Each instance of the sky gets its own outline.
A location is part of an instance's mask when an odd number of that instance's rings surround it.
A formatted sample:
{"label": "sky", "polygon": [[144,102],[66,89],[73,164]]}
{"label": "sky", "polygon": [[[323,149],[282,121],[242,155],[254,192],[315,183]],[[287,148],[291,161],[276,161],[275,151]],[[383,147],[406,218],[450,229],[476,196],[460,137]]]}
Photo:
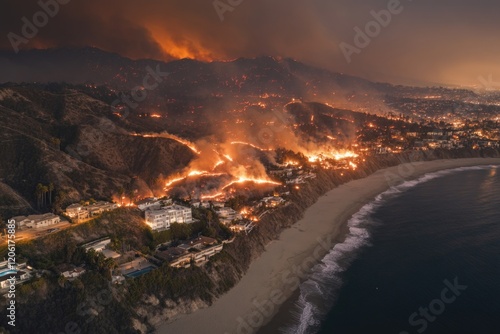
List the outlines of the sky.
{"label": "sky", "polygon": [[[91,46],[118,53],[131,58],[148,58],[169,60],[189,57],[205,61],[224,60],[265,55],[287,57],[330,70],[360,76],[371,80],[407,84],[438,84],[475,86],[500,85],[500,65],[499,61],[500,45],[498,41],[500,2],[492,0],[230,0],[50,0],[32,1],[2,0],[0,15],[1,48],[13,50],[13,44],[20,49],[59,47],[76,47]],[[38,31],[27,39],[22,30],[26,21],[32,24],[36,18],[39,24]],[[53,3],[48,8],[54,9],[54,3],[58,4],[57,12],[45,22],[40,3]]]}

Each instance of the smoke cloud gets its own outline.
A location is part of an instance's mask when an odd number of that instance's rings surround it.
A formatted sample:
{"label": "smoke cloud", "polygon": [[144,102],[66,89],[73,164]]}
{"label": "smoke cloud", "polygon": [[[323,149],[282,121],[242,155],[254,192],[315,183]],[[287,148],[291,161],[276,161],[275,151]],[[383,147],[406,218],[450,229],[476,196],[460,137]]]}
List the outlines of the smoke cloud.
{"label": "smoke cloud", "polygon": [[[500,81],[500,66],[497,61],[500,45],[496,40],[500,22],[496,16],[500,8],[500,2],[489,0],[400,1],[404,11],[396,17],[358,54],[354,55],[351,63],[347,62],[339,47],[340,42],[353,43],[355,27],[363,28],[373,18],[370,12],[387,8],[388,0],[363,1],[287,0],[218,1],[225,9],[217,11],[212,0],[170,1],[150,0],[141,2],[129,0],[58,0],[68,4],[60,5],[59,12],[27,43],[20,45],[21,48],[77,47],[92,46],[134,58],[150,58],[168,60],[188,57],[209,61],[268,55],[289,57],[328,69],[363,76],[371,79],[404,83],[439,83],[477,85],[479,76],[493,75],[494,80]],[[10,32],[20,35],[24,16],[31,22],[34,14],[41,10],[40,3],[53,3],[57,0],[25,1],[6,0],[2,2],[0,29],[3,34],[0,45],[4,49],[13,49],[7,36]]]}

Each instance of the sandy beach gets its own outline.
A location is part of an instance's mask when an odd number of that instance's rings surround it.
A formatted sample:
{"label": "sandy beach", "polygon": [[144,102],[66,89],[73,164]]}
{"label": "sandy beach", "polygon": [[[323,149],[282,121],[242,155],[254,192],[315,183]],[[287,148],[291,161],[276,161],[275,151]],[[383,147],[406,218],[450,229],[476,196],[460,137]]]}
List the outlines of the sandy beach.
{"label": "sandy beach", "polygon": [[332,190],[323,196],[313,205],[307,209],[302,219],[290,228],[283,231],[279,239],[270,243],[263,254],[252,263],[248,271],[237,285],[208,308],[199,310],[191,314],[181,316],[173,322],[160,326],[157,330],[158,334],[177,333],[254,333],[274,316],[279,308],[297,289],[301,280],[305,279],[310,268],[321,260],[324,256],[348,231],[346,221],[364,205],[392,186],[407,180],[415,179],[425,174],[443,170],[462,167],[486,165],[500,165],[500,159],[484,158],[474,159],[442,160],[402,165],[381,170],[363,179],[352,181]]}

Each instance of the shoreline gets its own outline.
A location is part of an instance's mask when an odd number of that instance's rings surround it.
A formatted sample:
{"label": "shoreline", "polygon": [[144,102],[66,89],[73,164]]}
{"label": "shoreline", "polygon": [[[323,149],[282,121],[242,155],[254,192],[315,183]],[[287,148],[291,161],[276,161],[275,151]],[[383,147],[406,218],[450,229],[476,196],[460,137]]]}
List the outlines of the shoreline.
{"label": "shoreline", "polygon": [[303,218],[289,228],[282,231],[278,240],[270,242],[260,257],[253,261],[248,270],[236,286],[218,299],[209,307],[178,317],[171,322],[162,324],[156,328],[156,333],[163,334],[175,332],[254,333],[269,323],[279,310],[294,294],[302,281],[306,279],[311,268],[322,260],[335,244],[344,240],[349,230],[346,222],[366,204],[391,187],[405,181],[413,180],[426,174],[455,168],[489,165],[500,165],[500,158],[470,158],[427,161],[403,164],[379,170],[364,178],[348,182],[327,192],[305,211]]}

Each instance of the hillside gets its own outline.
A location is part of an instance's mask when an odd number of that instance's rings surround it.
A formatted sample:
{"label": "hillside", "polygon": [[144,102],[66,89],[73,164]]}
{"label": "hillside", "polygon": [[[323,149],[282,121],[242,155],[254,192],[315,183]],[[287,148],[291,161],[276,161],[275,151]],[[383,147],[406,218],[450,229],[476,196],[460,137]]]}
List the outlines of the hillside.
{"label": "hillside", "polygon": [[[155,180],[160,173],[171,173],[184,167],[192,157],[192,152],[184,146],[170,139],[159,138],[151,139],[132,136],[116,122],[108,118],[111,112],[109,105],[72,89],[36,86],[18,86],[0,89],[0,116],[1,138],[0,155],[7,158],[0,160],[0,180],[20,195],[34,206],[36,185],[53,183],[56,187],[55,192],[62,205],[88,197],[101,198],[111,198],[119,188],[137,190],[137,195],[150,195],[156,185]],[[20,201],[24,203],[6,208],[0,205],[0,214],[24,213],[30,209],[27,203],[10,191],[2,191],[3,201]]]}

